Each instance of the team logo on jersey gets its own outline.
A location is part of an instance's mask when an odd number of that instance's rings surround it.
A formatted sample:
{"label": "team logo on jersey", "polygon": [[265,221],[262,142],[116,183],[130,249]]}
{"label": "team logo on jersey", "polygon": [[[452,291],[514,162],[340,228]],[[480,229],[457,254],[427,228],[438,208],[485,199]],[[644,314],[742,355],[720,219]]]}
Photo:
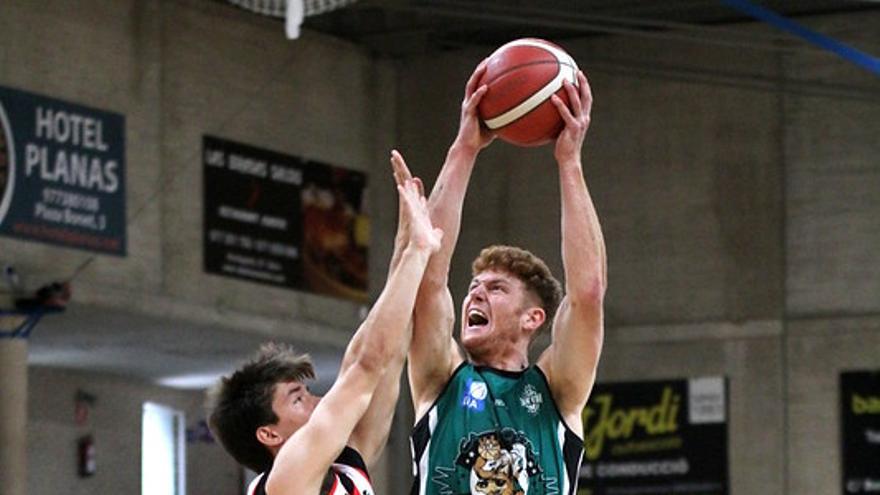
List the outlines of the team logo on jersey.
{"label": "team logo on jersey", "polygon": [[485,382],[473,380],[469,377],[466,381],[461,403],[463,407],[479,411],[483,411],[485,407],[485,401],[488,395],[488,388]]}
{"label": "team logo on jersey", "polygon": [[541,467],[537,464],[531,444],[524,434],[508,427],[501,430],[479,434],[471,434],[467,440],[462,443],[455,463],[470,470],[469,479],[470,493],[476,495],[528,495],[530,478],[540,475],[542,471]]}
{"label": "team logo on jersey", "polygon": [[537,415],[543,402],[543,395],[539,392],[530,384],[526,384],[520,397],[520,403],[523,408],[525,408],[528,413],[533,416]]}

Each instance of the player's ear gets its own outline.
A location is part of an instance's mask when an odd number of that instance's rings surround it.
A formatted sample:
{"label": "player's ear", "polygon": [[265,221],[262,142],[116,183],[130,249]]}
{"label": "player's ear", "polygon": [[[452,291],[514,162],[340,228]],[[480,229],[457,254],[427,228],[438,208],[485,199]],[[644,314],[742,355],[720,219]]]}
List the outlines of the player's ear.
{"label": "player's ear", "polygon": [[544,322],[546,318],[546,314],[544,310],[536,305],[525,310],[522,316],[522,323],[525,330],[532,334],[538,330]]}
{"label": "player's ear", "polygon": [[257,428],[256,433],[257,440],[264,445],[270,447],[274,447],[278,446],[284,442],[284,438],[270,425],[264,425]]}

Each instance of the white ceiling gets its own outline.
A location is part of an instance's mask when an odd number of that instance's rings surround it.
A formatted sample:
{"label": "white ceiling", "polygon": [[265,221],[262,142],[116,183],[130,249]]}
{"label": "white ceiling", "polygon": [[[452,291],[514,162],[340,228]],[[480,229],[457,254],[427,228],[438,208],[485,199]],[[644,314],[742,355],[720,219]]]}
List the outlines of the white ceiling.
{"label": "white ceiling", "polygon": [[291,343],[298,349],[307,350],[315,362],[318,379],[314,385],[317,390],[326,390],[335,378],[341,359],[341,347],[307,343],[295,339],[237,330],[221,326],[162,318],[133,311],[124,311],[76,304],[75,299],[64,313],[46,315],[32,332],[29,341],[29,364],[92,371],[136,378],[179,388],[203,388],[214,382],[218,377],[231,371],[253,353],[266,339]]}

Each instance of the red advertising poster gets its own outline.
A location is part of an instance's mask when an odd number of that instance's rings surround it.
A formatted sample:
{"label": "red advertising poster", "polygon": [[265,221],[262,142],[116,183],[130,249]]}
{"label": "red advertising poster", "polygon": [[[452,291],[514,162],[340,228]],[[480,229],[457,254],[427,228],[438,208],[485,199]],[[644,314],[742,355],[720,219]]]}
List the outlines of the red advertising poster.
{"label": "red advertising poster", "polygon": [[366,174],[206,135],[203,141],[204,192],[204,260],[205,272],[362,302],[368,297],[368,266],[369,222],[363,207],[366,190]]}

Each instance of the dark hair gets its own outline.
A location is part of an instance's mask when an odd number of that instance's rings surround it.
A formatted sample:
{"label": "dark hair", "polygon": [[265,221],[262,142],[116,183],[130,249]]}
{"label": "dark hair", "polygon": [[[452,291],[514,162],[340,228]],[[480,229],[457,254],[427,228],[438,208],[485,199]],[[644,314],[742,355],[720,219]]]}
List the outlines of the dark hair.
{"label": "dark hair", "polygon": [[545,321],[534,334],[533,338],[551,326],[556,312],[562,298],[562,289],[558,280],[554,278],[546,264],[539,258],[527,250],[511,246],[493,245],[483,249],[472,264],[472,276],[490,269],[496,269],[510,273],[522,281],[525,285],[527,290],[538,297],[546,316]]}
{"label": "dark hair", "polygon": [[314,378],[314,370],[310,357],[306,354],[298,354],[287,344],[268,343],[261,346],[252,359],[244,364],[230,376],[224,377],[208,392],[208,415],[210,429],[225,449],[237,462],[258,473],[268,470],[274,458],[268,448],[257,440],[255,432],[259,427],[277,422],[278,418],[271,407],[276,384]]}

